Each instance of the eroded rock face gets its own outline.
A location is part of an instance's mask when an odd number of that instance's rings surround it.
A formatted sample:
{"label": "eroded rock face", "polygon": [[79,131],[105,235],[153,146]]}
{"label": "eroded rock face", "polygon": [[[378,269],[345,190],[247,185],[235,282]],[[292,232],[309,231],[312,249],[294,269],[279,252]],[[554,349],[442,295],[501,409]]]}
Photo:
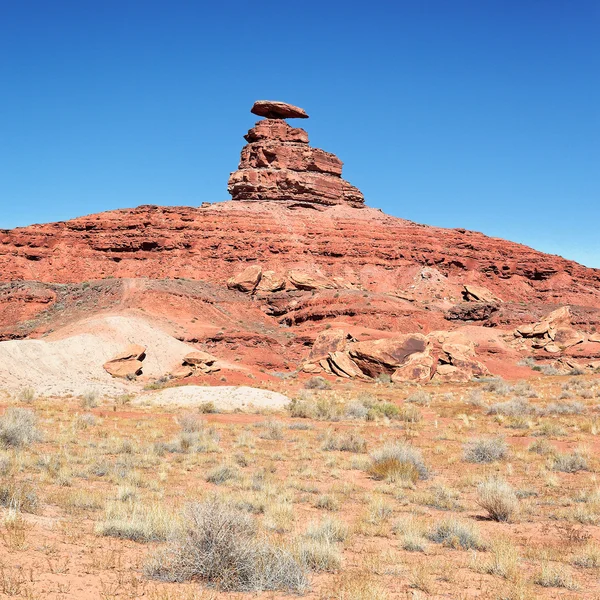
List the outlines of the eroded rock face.
{"label": "eroded rock face", "polygon": [[252,113],[267,117],[266,121],[260,121],[244,136],[248,143],[243,149],[238,169],[229,178],[228,189],[234,200],[249,201],[288,201],[324,205],[346,204],[359,208],[364,205],[364,198],[360,191],[341,178],[342,162],[335,155],[308,145],[308,136],[304,130],[290,127],[283,119],[288,118],[308,118],[303,109],[283,103],[259,100],[252,108]]}
{"label": "eroded rock face", "polygon": [[397,369],[406,363],[411,354],[423,353],[427,350],[428,344],[426,337],[420,334],[406,334],[398,337],[359,342],[352,345],[349,351],[350,355],[362,372],[372,377],[385,373],[391,374]]}

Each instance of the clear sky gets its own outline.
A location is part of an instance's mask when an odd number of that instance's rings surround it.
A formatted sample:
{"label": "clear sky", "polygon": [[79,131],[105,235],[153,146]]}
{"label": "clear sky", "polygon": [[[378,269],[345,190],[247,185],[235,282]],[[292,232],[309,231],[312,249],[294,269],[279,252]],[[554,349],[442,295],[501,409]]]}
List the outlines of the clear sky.
{"label": "clear sky", "polygon": [[229,172],[236,169],[245,133],[257,119],[248,112],[255,99],[283,100],[304,107],[312,118],[295,124],[306,127],[312,144],[337,154],[345,162],[344,177],[363,191],[368,204],[394,215],[429,224],[479,230],[600,268],[600,2],[596,0],[410,0],[358,2],[351,0],[260,1],[108,0],[0,0],[0,228],[64,219],[110,209],[147,204],[196,205],[229,199],[226,188]]}

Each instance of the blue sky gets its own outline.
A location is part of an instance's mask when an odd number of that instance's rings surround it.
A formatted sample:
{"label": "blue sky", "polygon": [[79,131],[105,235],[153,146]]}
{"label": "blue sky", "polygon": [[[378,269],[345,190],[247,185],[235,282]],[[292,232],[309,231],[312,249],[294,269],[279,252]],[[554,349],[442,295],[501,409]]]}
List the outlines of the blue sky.
{"label": "blue sky", "polygon": [[65,219],[103,210],[147,204],[196,205],[229,199],[226,188],[229,172],[236,169],[245,133],[257,119],[248,112],[255,99],[281,99],[304,107],[312,118],[297,124],[307,128],[312,145],[337,153],[344,162],[344,177],[363,191],[368,204],[400,217],[444,227],[462,227],[517,241],[600,268],[600,3],[596,0],[377,1],[227,2],[128,0],[63,1],[0,1],[0,141],[0,228]]}

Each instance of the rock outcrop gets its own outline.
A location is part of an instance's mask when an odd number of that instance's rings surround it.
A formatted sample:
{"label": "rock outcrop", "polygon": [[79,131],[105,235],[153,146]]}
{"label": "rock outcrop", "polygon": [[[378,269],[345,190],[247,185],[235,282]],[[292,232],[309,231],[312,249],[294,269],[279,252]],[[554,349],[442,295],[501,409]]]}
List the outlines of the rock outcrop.
{"label": "rock outcrop", "polygon": [[229,179],[228,189],[234,200],[251,201],[287,201],[321,205],[347,204],[359,208],[364,205],[364,198],[360,191],[341,178],[342,163],[335,155],[308,145],[308,136],[304,130],[291,127],[283,119],[309,117],[303,109],[285,103],[270,101],[257,101],[251,110],[255,114],[266,117],[266,121],[258,121],[245,137],[249,143],[243,148],[238,170],[232,173]]}
{"label": "rock outcrop", "polygon": [[103,366],[108,373],[114,377],[126,378],[136,376],[142,373],[143,361],[146,354],[146,348],[138,344],[131,344],[123,351],[115,356],[110,360],[106,362]]}

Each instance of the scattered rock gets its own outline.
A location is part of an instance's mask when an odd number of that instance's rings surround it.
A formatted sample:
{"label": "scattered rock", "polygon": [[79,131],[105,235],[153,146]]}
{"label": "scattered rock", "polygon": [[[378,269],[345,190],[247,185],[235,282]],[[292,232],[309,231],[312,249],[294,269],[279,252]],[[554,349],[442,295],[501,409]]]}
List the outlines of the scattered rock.
{"label": "scattered rock", "polygon": [[227,283],[228,288],[238,290],[247,293],[253,293],[261,280],[262,274],[262,269],[260,265],[250,265],[240,273],[229,279]]}
{"label": "scattered rock", "polygon": [[183,359],[183,363],[192,366],[207,365],[211,365],[218,359],[207,352],[200,350],[196,350],[187,354]]}

